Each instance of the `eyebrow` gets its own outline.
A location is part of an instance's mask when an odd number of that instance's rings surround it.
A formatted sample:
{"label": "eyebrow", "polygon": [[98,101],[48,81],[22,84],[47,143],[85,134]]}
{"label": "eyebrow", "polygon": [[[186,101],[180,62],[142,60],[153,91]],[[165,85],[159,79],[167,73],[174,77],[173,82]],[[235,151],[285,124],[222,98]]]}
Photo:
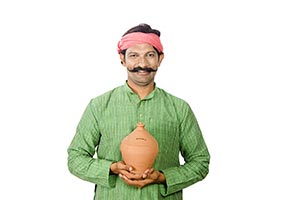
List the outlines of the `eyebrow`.
{"label": "eyebrow", "polygon": [[[153,50],[147,52],[144,54],[152,53],[156,53],[156,51],[155,50],[151,51]],[[129,51],[128,54],[134,53],[138,53],[139,54],[138,52],[134,51]]]}

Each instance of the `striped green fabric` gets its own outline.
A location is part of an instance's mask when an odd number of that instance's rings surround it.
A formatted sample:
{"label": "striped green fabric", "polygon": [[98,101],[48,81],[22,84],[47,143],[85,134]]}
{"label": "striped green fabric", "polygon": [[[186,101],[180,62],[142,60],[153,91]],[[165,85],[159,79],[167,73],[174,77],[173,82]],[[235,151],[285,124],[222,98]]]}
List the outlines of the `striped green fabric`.
{"label": "striped green fabric", "polygon": [[[95,200],[160,200],[164,199],[171,200],[178,200],[182,199],[182,190],[187,187],[205,178],[208,173],[210,156],[197,121],[190,107],[185,101],[174,96],[157,87],[145,98],[142,100],[125,84],[97,97],[92,99],[85,110],[79,123],[74,137],[68,149],[68,166],[71,173],[82,179],[96,184],[95,195]],[[110,174],[110,165],[114,162],[121,160],[120,145],[122,139],[135,129],[137,122],[143,122],[146,129],[157,139],[159,146],[159,152],[153,167],[163,172],[166,178],[166,185],[162,184],[155,184],[149,185],[143,188],[137,188],[126,184],[116,175]],[[185,165],[180,165],[179,158],[180,153],[184,157]],[[97,153],[96,157],[93,155]]]}

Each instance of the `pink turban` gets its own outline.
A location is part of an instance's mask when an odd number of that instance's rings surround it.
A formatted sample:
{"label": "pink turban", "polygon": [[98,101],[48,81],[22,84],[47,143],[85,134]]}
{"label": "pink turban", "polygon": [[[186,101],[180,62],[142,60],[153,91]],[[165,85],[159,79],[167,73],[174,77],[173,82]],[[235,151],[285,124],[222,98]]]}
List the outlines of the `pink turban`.
{"label": "pink turban", "polygon": [[153,33],[146,33],[139,32],[135,32],[127,34],[126,35],[122,37],[120,41],[118,43],[118,47],[117,49],[119,54],[122,50],[127,49],[132,46],[137,44],[141,44],[146,43],[151,45],[155,47],[160,53],[163,52],[163,47],[161,43],[160,38],[159,36]]}

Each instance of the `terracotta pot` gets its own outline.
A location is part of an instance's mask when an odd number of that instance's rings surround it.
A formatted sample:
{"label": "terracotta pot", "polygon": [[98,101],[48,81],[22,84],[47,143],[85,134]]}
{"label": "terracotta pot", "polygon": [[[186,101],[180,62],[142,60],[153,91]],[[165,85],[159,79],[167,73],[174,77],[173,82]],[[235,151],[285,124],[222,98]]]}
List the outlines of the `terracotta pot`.
{"label": "terracotta pot", "polygon": [[159,150],[158,144],[156,140],[145,128],[143,123],[139,122],[137,125],[135,130],[134,130],[122,140],[120,147],[121,152],[123,160],[126,164],[132,166],[135,173],[142,173],[147,169],[151,168],[153,164],[158,153],[158,148]]}

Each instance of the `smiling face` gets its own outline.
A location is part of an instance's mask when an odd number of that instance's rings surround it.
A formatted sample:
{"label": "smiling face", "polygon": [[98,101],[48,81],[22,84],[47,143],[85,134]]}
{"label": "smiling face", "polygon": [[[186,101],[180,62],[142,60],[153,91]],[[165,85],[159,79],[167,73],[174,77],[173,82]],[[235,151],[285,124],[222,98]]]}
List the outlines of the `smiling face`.
{"label": "smiling face", "polygon": [[163,53],[159,56],[157,52],[153,47],[152,45],[148,44],[137,44],[133,46],[132,46],[126,50],[126,55],[120,54],[120,58],[122,62],[124,67],[125,67],[129,70],[132,70],[138,67],[141,68],[135,72],[132,72],[128,71],[128,84],[134,86],[144,87],[154,83],[154,78],[156,74],[156,72],[150,72],[147,70],[142,70],[145,69],[150,68],[156,70],[160,65],[163,59]]}

